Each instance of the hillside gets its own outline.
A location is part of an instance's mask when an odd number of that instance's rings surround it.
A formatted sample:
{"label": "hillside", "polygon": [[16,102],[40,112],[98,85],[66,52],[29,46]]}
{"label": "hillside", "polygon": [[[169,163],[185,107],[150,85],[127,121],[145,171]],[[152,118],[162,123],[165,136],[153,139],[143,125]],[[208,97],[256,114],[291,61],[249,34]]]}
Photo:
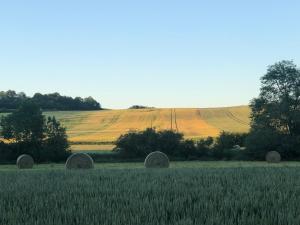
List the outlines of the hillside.
{"label": "hillside", "polygon": [[[53,112],[47,112],[46,115],[52,115],[57,117],[67,129],[70,141],[77,142],[111,142],[115,140],[122,134],[132,130],[142,130],[148,127],[154,127],[158,129],[170,129],[171,109],[127,109],[125,110],[113,110],[91,111]],[[195,108],[183,109],[175,109],[176,113],[178,131],[184,133],[186,138],[192,138],[196,139],[201,137],[212,136],[217,136],[222,130],[234,132],[247,132],[249,129],[249,121],[250,110],[248,106],[241,106],[237,107],[217,108],[211,108],[199,109]]]}

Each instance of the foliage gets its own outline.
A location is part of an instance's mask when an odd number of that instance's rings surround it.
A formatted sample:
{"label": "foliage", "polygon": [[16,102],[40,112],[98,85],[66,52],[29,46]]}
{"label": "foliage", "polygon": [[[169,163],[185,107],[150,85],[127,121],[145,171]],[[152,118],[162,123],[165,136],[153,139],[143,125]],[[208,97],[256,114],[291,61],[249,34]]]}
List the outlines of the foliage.
{"label": "foliage", "polygon": [[1,111],[5,111],[18,108],[21,104],[23,102],[26,100],[28,100],[28,98],[24,92],[17,93],[14,91],[10,90],[6,91],[8,92],[0,91],[0,109]]}
{"label": "foliage", "polygon": [[261,88],[259,97],[252,100],[251,105],[252,112],[251,117],[251,131],[247,143],[247,147],[250,153],[256,158],[262,158],[267,151],[274,150],[280,152],[284,158],[294,158],[300,156],[299,142],[300,134],[300,71],[292,61],[281,61],[269,67],[267,73],[261,79]]}
{"label": "foliage", "polygon": [[12,159],[11,155],[12,157],[12,151],[11,146],[10,146],[6,144],[2,141],[0,141],[0,163],[12,162],[17,158],[13,157]]}
{"label": "foliage", "polygon": [[234,133],[222,131],[218,137],[216,139],[213,150],[213,154],[215,158],[220,159],[232,159],[240,150],[234,148],[235,145],[241,146],[241,147],[245,146],[245,142],[247,135],[248,134],[242,133]]}
{"label": "foliage", "polygon": [[162,170],[126,169],[107,169],[88,171],[75,171],[47,170],[25,171],[20,172],[12,171],[1,171],[0,178],[0,197],[1,201],[0,212],[0,224],[11,225],[28,225],[37,224],[50,225],[55,224],[59,225],[108,224],[154,225],[158,224],[167,225],[192,225],[196,224],[211,225],[219,224],[228,225],[251,225],[262,224],[266,225],[299,224],[300,219],[299,190],[300,182],[298,178],[300,174],[299,168],[222,168],[172,169]]}
{"label": "foliage", "polygon": [[31,101],[27,101],[22,104],[18,110],[4,117],[2,117],[0,121],[1,129],[0,135],[7,140],[9,144],[2,143],[1,145],[5,151],[2,151],[2,157],[4,157],[8,160],[16,159],[20,154],[30,154],[36,162],[47,161],[57,161],[64,160],[69,154],[68,150],[69,146],[67,139],[66,131],[54,117],[49,117],[47,122],[39,107]]}
{"label": "foliage", "polygon": [[10,90],[6,92],[2,91],[0,93],[0,111],[9,111],[18,109],[20,105],[26,101],[30,100],[35,103],[44,110],[97,110],[101,109],[101,105],[95,100],[91,97],[85,98],[84,99],[79,97],[74,98],[65,96],[62,96],[58,93],[47,94],[43,95],[44,94],[37,93],[31,98],[27,96],[24,92],[17,93],[14,91]]}
{"label": "foliage", "polygon": [[116,146],[115,151],[119,152],[123,157],[135,158],[144,158],[150,153],[154,151],[160,151],[170,156],[187,156],[189,151],[193,151],[194,147],[193,143],[188,141],[184,141],[183,134],[172,131],[171,130],[157,131],[151,128],[149,128],[143,131],[132,131],[126,134],[120,136],[116,142]]}
{"label": "foliage", "polygon": [[202,158],[203,157],[211,157],[212,147],[213,149],[214,139],[211,137],[206,137],[208,138],[203,138],[197,141],[196,145],[197,147],[197,156]]}
{"label": "foliage", "polygon": [[43,161],[47,161],[56,162],[61,160],[67,158],[70,153],[68,150],[70,146],[67,139],[66,130],[65,128],[61,126],[60,122],[57,121],[55,117],[48,117],[48,118],[45,129],[45,137],[43,145]]}
{"label": "foliage", "polygon": [[1,129],[2,127],[1,134],[5,139],[17,142],[28,142],[41,141],[44,136],[44,124],[45,120],[39,107],[32,102],[28,101],[26,103],[22,103],[20,107],[17,111],[6,116],[1,119],[0,123]]}
{"label": "foliage", "polygon": [[220,160],[221,159],[246,159],[244,148],[238,149],[234,149],[234,145],[244,146],[247,134],[243,134],[223,132],[215,140],[211,137],[201,139],[197,141],[189,140],[184,140],[183,135],[179,133],[169,130],[161,131],[157,131],[154,129],[149,128],[139,132],[130,132],[120,136],[116,143],[115,152],[119,153],[121,158],[143,158],[153,151],[160,151],[172,158],[190,160],[205,159],[203,160],[214,159]]}
{"label": "foliage", "polygon": [[218,149],[230,149],[234,147],[236,145],[238,145],[242,147],[245,146],[245,141],[248,134],[244,133],[235,133],[222,131],[218,137],[216,138],[216,142],[214,147]]}
{"label": "foliage", "polygon": [[[250,158],[246,153],[244,146],[245,146],[245,141],[248,134],[246,133],[234,133],[222,131],[218,137],[214,138],[210,137],[201,139],[196,142],[197,150],[197,154],[198,158],[202,159],[219,160],[249,160]],[[235,148],[235,146],[239,146],[239,148]]]}
{"label": "foliage", "polygon": [[101,109],[101,105],[95,100],[91,97],[85,98],[83,99],[79,97],[73,98],[65,96],[61,96],[59,93],[47,94],[43,95],[39,93],[37,93],[33,96],[32,100],[36,103],[44,110],[97,110]]}
{"label": "foliage", "polygon": [[152,109],[155,107],[151,107],[140,105],[134,105],[128,108],[131,109],[145,109],[152,108]]}

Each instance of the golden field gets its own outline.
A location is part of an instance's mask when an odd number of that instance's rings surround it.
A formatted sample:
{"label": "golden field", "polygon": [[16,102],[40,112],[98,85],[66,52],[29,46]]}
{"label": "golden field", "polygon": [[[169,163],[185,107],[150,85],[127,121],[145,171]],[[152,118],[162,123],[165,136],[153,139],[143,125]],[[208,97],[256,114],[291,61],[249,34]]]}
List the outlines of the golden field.
{"label": "golden field", "polygon": [[[56,116],[66,128],[70,141],[75,142],[114,142],[120,135],[132,130],[142,130],[152,126],[159,130],[171,129],[171,109],[127,109],[125,110],[113,110],[91,111],[54,112],[48,112],[44,114],[47,116]],[[203,137],[211,136],[215,137],[223,130],[233,132],[247,132],[249,129],[250,118],[249,120],[250,110],[249,106],[240,106],[236,107],[216,108],[205,108],[201,109],[195,108],[179,108],[175,109],[178,130],[184,134],[186,138],[197,139]],[[173,120],[173,128],[176,128],[175,123]],[[176,117],[173,112],[173,119]]]}

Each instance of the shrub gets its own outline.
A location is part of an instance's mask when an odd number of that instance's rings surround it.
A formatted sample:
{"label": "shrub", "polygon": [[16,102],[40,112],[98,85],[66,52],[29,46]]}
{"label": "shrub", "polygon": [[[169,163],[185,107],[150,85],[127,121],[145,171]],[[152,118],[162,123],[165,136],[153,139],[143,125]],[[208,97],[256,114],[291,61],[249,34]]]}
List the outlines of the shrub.
{"label": "shrub", "polygon": [[215,144],[213,148],[213,156],[218,159],[230,159],[242,151],[241,148],[235,150],[235,146],[245,146],[245,142],[248,134],[234,133],[222,131],[219,137],[216,138]]}
{"label": "shrub", "polygon": [[147,129],[139,132],[137,131],[133,131],[126,134],[120,136],[116,143],[116,148],[113,150],[117,152],[124,158],[145,158],[149,154],[154,151],[159,151],[164,153],[170,156],[182,157],[186,157],[195,150],[194,142],[183,139],[183,134],[179,133],[170,130],[160,131],[150,128]]}
{"label": "shrub", "polygon": [[217,137],[215,145],[215,148],[226,149],[230,149],[237,145],[240,146],[245,146],[245,142],[247,135],[246,133],[234,133],[222,131],[218,137]]}
{"label": "shrub", "polygon": [[196,151],[197,157],[211,157],[212,150],[214,142],[214,139],[211,137],[207,137],[209,138],[204,138],[199,140],[196,144]]}
{"label": "shrub", "polygon": [[246,142],[247,154],[253,159],[260,160],[264,160],[267,153],[268,152],[273,150],[281,152],[280,151],[281,141],[281,137],[280,133],[270,129],[265,129],[263,130],[258,130],[250,132],[249,136],[247,137]]}

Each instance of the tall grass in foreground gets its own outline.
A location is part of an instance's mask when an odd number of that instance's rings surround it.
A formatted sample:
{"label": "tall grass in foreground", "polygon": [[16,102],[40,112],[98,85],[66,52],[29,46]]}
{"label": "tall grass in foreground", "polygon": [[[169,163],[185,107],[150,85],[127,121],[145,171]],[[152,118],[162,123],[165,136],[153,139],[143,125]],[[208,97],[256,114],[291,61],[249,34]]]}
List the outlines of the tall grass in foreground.
{"label": "tall grass in foreground", "polygon": [[109,170],[109,169],[86,171],[6,171],[0,173],[0,225],[7,225],[49,225],[92,225],[96,224],[107,225],[132,225],[188,225],[192,224],[223,225],[256,225],[260,224],[269,225],[295,225],[300,223],[300,170],[296,168],[228,168],[216,169],[202,168],[194,169],[146,170],[142,169]]}

